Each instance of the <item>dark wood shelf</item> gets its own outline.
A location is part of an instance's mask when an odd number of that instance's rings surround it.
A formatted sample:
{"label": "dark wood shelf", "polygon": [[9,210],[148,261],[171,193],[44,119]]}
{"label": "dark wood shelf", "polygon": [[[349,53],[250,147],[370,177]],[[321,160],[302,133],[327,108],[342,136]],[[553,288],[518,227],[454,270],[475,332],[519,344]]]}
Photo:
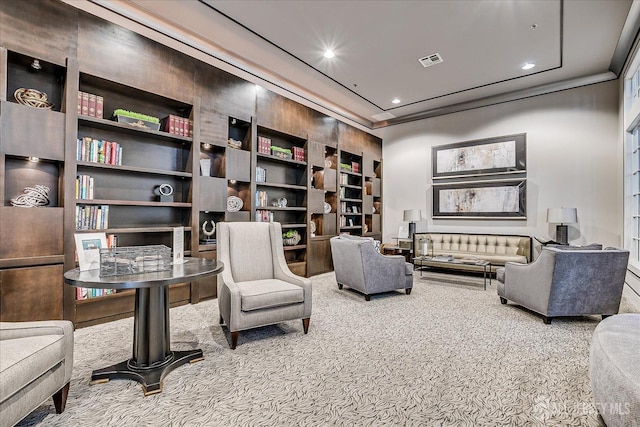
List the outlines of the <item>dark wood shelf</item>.
{"label": "dark wood shelf", "polygon": [[341,216],[360,216],[364,214],[360,213],[345,213],[347,212],[343,213],[342,212]]}
{"label": "dark wood shelf", "polygon": [[340,187],[349,188],[355,189],[362,190],[362,186],[346,184],[340,184]]}
{"label": "dark wood shelf", "polygon": [[269,161],[280,162],[294,165],[299,166],[306,166],[308,162],[289,159],[285,159],[275,156],[268,154],[257,153],[257,157],[260,159],[268,160]]}
{"label": "dark wood shelf", "polygon": [[152,138],[159,138],[181,142],[186,142],[191,143],[193,138],[167,133],[169,132],[159,131],[134,127],[130,125],[117,122],[105,119],[79,115],[77,120],[81,123],[97,128],[111,130],[116,129],[120,131],[124,131],[132,134],[145,135]]}
{"label": "dark wood shelf", "polygon": [[345,226],[339,228],[342,230],[356,229],[360,229],[363,227],[360,225],[356,225],[352,226]]}
{"label": "dark wood shelf", "polygon": [[[77,233],[83,233],[104,232],[109,234],[113,234],[120,233],[118,234],[135,233],[153,233],[168,232],[172,232],[174,227],[180,227],[183,225],[174,225],[176,226],[138,227],[130,227],[116,228],[100,229],[76,230]],[[185,226],[185,232],[189,233],[191,232],[191,228]]]}
{"label": "dark wood shelf", "polygon": [[190,178],[192,177],[192,173],[188,172],[172,171],[156,169],[122,165],[116,165],[94,162],[77,161],[77,166],[80,168],[93,168],[106,169],[121,172],[129,172],[145,174],[150,174],[168,176],[174,176]]}
{"label": "dark wood shelf", "polygon": [[12,258],[0,259],[0,268],[11,268],[39,266],[51,265],[60,264],[64,262],[64,255],[52,255],[48,256],[25,257],[17,258]]}
{"label": "dark wood shelf", "polygon": [[300,228],[307,227],[307,224],[281,224],[281,228],[284,229],[296,228]]}
{"label": "dark wood shelf", "polygon": [[340,198],[339,201],[354,202],[362,202],[362,199],[343,198]]}
{"label": "dark wood shelf", "polygon": [[191,208],[193,203],[177,202],[165,202],[143,201],[117,200],[105,199],[77,199],[75,204],[82,205],[107,205],[130,206],[162,207],[172,207]]}
{"label": "dark wood shelf", "polygon": [[283,246],[284,250],[284,251],[288,251],[304,249],[308,246],[303,244],[304,245],[297,245],[287,246]]}
{"label": "dark wood shelf", "polygon": [[306,191],[307,187],[305,186],[289,184],[284,184],[265,182],[256,182],[256,186],[261,187],[269,187],[278,188],[289,189],[293,190]]}
{"label": "dark wood shelf", "polygon": [[264,206],[256,206],[256,210],[263,210],[284,211],[304,211],[308,209],[305,207],[284,207]]}
{"label": "dark wood shelf", "polygon": [[351,174],[349,175],[357,176],[361,177],[363,175],[360,173],[358,173],[343,169],[340,169],[339,172],[342,173]]}

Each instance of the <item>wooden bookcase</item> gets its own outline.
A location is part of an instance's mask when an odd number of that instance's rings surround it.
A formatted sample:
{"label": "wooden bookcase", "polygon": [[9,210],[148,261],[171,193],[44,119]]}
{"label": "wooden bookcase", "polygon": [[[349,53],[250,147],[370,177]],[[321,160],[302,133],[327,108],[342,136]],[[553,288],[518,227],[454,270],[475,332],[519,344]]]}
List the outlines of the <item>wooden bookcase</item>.
{"label": "wooden bookcase", "polygon": [[[69,71],[66,66],[43,61],[39,62],[41,69],[31,71],[32,57],[0,48],[0,193],[2,200],[0,207],[0,288],[0,321],[62,319],[64,291],[62,277],[64,269],[63,214],[65,207],[63,190],[65,130],[65,110],[62,96]],[[46,206],[29,208],[12,206],[11,200],[24,193],[25,188],[44,185],[49,188],[48,196],[49,202]],[[19,104],[14,97],[14,91],[19,88],[36,89],[47,94],[53,106],[51,110],[41,109]]]}
{"label": "wooden bookcase", "polygon": [[[84,73],[79,73],[79,91],[100,96],[104,99],[104,117],[93,117],[74,111],[67,114],[77,117],[77,135],[75,157],[67,160],[67,167],[75,170],[77,175],[87,175],[93,178],[93,199],[75,197],[68,207],[76,213],[67,234],[104,232],[116,236],[118,246],[136,246],[154,244],[173,245],[173,227],[185,227],[185,254],[191,254],[191,229],[193,152],[192,136],[172,134],[162,128],[157,130],[139,125],[135,126],[111,120],[112,112],[119,108],[161,118],[172,115],[193,121],[199,112],[194,106]],[[124,291],[115,295],[107,295],[84,299],[76,298],[75,319],[77,325],[91,324],[128,315],[133,312],[133,291]],[[98,146],[105,146],[105,142],[116,143],[122,148],[121,162],[108,163],[102,162],[103,153],[82,157],[80,152],[95,153]],[[108,208],[108,223],[83,226],[79,212],[92,207]],[[188,302],[190,298],[189,284],[174,285],[170,290],[170,302],[176,304]],[[173,189],[172,194],[162,198],[157,192],[160,186]],[[78,99],[77,94],[67,93],[71,99]],[[101,142],[90,145],[93,140]]]}
{"label": "wooden bookcase", "polygon": [[339,231],[357,235],[362,235],[363,229],[363,190],[362,157],[362,153],[352,153],[341,149],[339,156],[340,162],[338,166],[339,180],[339,194],[338,198],[339,204]]}
{"label": "wooden bookcase", "polygon": [[[63,283],[63,272],[76,267],[74,234],[99,230],[77,230],[76,209],[109,206],[107,234],[117,235],[119,246],[158,244],[172,245],[173,226],[185,226],[185,254],[216,259],[218,246],[202,232],[221,221],[254,221],[265,211],[282,224],[283,231],[297,230],[300,243],[285,247],[285,256],[293,272],[308,276],[332,270],[329,239],[342,232],[370,235],[381,236],[381,139],[264,88],[171,49],[134,32],[58,1],[35,0],[21,3],[0,2],[4,38],[0,53],[0,286],[1,320],[12,321],[67,318],[82,327],[128,316],[133,314],[134,294],[128,291],[77,301],[76,289]],[[169,114],[190,120],[193,135],[174,135],[160,130],[138,129],[110,120],[116,107],[161,118]],[[77,159],[77,139],[84,137],[118,143],[123,148],[122,164],[109,164]],[[170,287],[171,306],[216,297],[216,278]],[[48,207],[22,208],[11,206],[10,200],[37,183],[50,187]],[[21,86],[46,92],[54,109],[44,110],[17,104],[12,95]],[[284,159],[258,152],[258,137],[270,138],[273,146],[301,149],[303,160]],[[80,91],[103,97],[103,117],[91,117],[76,108]],[[75,184],[78,174],[93,177],[93,199],[76,198]],[[13,24],[32,21],[33,16],[51,24],[27,35]],[[154,190],[163,183],[173,187],[173,200],[159,200]],[[237,212],[228,211],[228,196],[240,197],[244,206]],[[359,172],[340,172],[339,162],[359,163]],[[255,194],[260,191],[267,192],[266,206],[260,206]],[[202,174],[200,159],[210,160],[209,173]],[[353,227],[339,227],[342,218],[353,218]],[[341,201],[357,208],[357,213],[341,210]],[[266,169],[266,180],[257,180],[256,168]],[[346,186],[338,184],[342,173],[348,175]],[[30,66],[38,58],[41,69],[36,72]],[[284,199],[288,202],[274,207],[273,202]],[[39,162],[27,161],[38,156]]]}

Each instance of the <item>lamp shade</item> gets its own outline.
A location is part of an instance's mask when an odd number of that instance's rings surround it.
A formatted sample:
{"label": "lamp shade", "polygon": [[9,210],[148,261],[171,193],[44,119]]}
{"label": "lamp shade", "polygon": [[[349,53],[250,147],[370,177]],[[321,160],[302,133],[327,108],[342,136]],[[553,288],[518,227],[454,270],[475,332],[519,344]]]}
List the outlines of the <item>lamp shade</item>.
{"label": "lamp shade", "polygon": [[547,208],[547,222],[550,223],[562,224],[569,223],[577,223],[577,208]]}
{"label": "lamp shade", "polygon": [[421,215],[421,211],[418,209],[411,209],[407,210],[404,210],[403,219],[405,221],[412,222],[421,221],[422,217]]}

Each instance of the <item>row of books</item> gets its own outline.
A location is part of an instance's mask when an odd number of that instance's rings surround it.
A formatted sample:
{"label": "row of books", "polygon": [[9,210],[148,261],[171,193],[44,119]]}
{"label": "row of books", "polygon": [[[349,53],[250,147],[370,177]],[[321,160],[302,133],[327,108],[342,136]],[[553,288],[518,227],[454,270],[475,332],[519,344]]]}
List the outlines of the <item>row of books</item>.
{"label": "row of books", "polygon": [[76,160],[80,161],[100,163],[115,165],[122,165],[122,147],[120,143],[94,139],[90,137],[77,138],[77,156]]}
{"label": "row of books", "polygon": [[78,93],[78,101],[77,110],[78,114],[91,117],[103,118],[103,107],[104,101],[102,96],[101,96],[80,91]]}
{"label": "row of books", "polygon": [[271,154],[271,139],[263,136],[258,136],[258,153],[265,154]]}
{"label": "row of books", "polygon": [[355,225],[354,222],[353,218],[349,218],[342,216],[340,218],[340,227],[344,227],[348,226],[352,227]]}
{"label": "row of books", "polygon": [[304,149],[300,147],[292,147],[293,159],[293,160],[300,161],[304,161]]}
{"label": "row of books", "polygon": [[256,166],[256,182],[266,182],[266,169],[263,168],[258,166],[257,168]]}
{"label": "row of books", "polygon": [[268,195],[266,191],[256,191],[256,206],[260,207],[264,207],[268,206]]}
{"label": "row of books", "polygon": [[161,130],[173,134],[183,136],[193,136],[193,127],[191,121],[187,118],[182,117],[175,115],[170,115],[161,120]]}
{"label": "row of books", "polygon": [[342,173],[340,173],[340,179],[339,177],[340,183],[340,185],[349,185],[349,180],[348,182],[349,176],[349,175]]}
{"label": "row of books", "polygon": [[76,299],[81,300],[98,297],[106,295],[115,294],[117,290],[113,289],[101,289],[87,288],[78,287],[76,290]]}
{"label": "row of books", "polygon": [[92,200],[94,197],[94,178],[88,175],[83,174],[79,174],[76,178],[75,187],[75,198],[78,199]]}
{"label": "row of books", "polygon": [[76,230],[101,230],[108,228],[109,205],[94,205],[90,206],[86,205],[76,205]]}
{"label": "row of books", "polygon": [[256,210],[255,217],[255,221],[258,222],[273,222],[274,220],[274,215],[272,211],[264,210]]}

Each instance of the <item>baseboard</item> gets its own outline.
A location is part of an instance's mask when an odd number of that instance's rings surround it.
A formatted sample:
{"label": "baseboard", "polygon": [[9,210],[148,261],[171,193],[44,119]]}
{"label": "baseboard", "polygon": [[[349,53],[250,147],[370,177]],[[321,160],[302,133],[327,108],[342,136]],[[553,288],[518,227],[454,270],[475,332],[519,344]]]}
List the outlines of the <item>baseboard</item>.
{"label": "baseboard", "polygon": [[635,310],[640,313],[640,294],[637,293],[632,287],[627,284],[626,283],[623,289],[623,297],[634,306]]}

